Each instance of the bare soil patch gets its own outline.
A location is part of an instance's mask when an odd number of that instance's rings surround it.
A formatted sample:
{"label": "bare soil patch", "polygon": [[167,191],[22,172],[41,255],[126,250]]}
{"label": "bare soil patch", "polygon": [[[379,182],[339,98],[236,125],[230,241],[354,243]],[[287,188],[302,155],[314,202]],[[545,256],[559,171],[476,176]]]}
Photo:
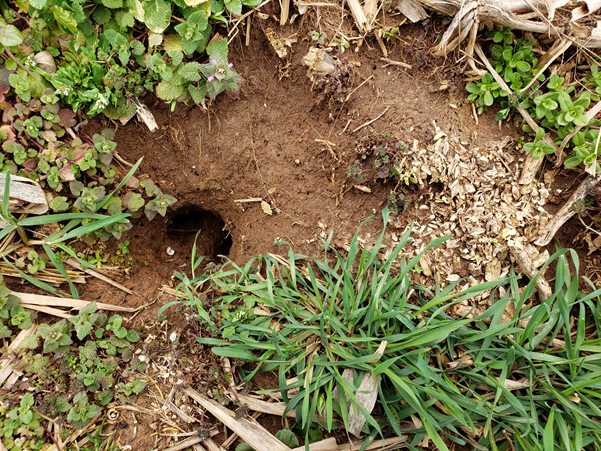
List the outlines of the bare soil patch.
{"label": "bare soil patch", "polygon": [[[460,91],[439,89],[454,79],[454,68],[433,59],[415,60],[402,41],[392,41],[388,52],[391,59],[413,63],[413,70],[384,67],[374,42],[366,42],[358,53],[348,49],[344,56],[357,64],[353,76],[353,89],[366,81],[344,105],[330,104],[314,92],[302,59],[310,47],[307,19],[302,27],[288,26],[279,31],[283,37],[296,33],[301,38],[290,53],[289,77],[278,79],[283,61],[276,56],[259,25],[251,29],[250,46],[246,47],[243,39],[233,41],[231,58],[245,80],[238,93],[219,97],[206,112],[197,107],[187,108],[183,105],[170,113],[169,106],[145,97],[162,129],[152,134],[134,122],[118,128],[116,137],[121,155],[131,163],[144,156],[140,173],[157,181],[163,190],[179,198],[176,206],[164,220],[158,218],[151,223],[139,219],[128,237],[134,263],[136,291],[146,299],[175,270],[182,270],[189,260],[194,229],[204,229],[200,236],[201,254],[214,257],[223,237],[219,228],[226,230],[232,247],[225,254],[239,265],[258,253],[283,252],[273,241],[287,241],[299,254],[318,255],[323,249],[318,237],[333,231],[335,243],[346,244],[363,220],[372,215],[379,215],[393,186],[372,180],[361,182],[372,190],[369,194],[352,188],[357,182],[347,178],[346,170],[356,159],[355,142],[361,138],[391,132],[410,145],[415,140],[421,143],[431,143],[435,132],[433,121],[444,131],[460,139],[481,145],[519,136],[516,127],[496,124],[490,115],[482,115],[476,125],[470,105]],[[404,42],[421,41],[430,30],[418,25],[402,28]],[[183,233],[177,216],[193,211],[200,212],[198,221]],[[363,227],[361,235],[369,244],[382,228],[378,220]],[[405,191],[410,201],[439,188],[435,185],[422,188],[410,187]],[[271,205],[274,215],[266,215],[258,202],[241,203],[235,201],[260,197]],[[381,119],[355,133],[351,131],[379,115],[388,107],[388,111]],[[216,217],[215,224],[202,224],[202,214]],[[108,124],[92,123],[86,131],[90,134]],[[169,247],[176,251],[170,258],[166,252]],[[329,148],[323,141],[335,144]],[[405,218],[406,224],[416,218]]]}

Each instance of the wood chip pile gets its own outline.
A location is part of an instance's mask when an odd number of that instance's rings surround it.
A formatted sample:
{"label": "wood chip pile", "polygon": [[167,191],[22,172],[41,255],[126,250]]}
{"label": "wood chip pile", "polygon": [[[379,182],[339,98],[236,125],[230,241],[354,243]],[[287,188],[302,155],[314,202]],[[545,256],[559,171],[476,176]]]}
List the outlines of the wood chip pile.
{"label": "wood chip pile", "polygon": [[[508,259],[510,248],[522,249],[540,266],[549,257],[547,252],[540,253],[533,244],[539,238],[539,231],[545,227],[550,215],[542,208],[550,194],[544,183],[536,182],[526,188],[518,183],[518,176],[524,157],[513,154],[509,137],[491,146],[480,147],[475,140],[469,143],[448,135],[438,129],[433,144],[424,146],[415,141],[405,160],[405,170],[412,170],[421,184],[435,183],[442,188],[439,192],[429,194],[429,198],[421,198],[410,206],[409,216],[419,218],[412,235],[414,239],[409,245],[417,255],[435,238],[453,234],[454,238],[426,253],[420,263],[425,277],[434,276],[443,286],[465,277],[468,285],[475,285],[486,280],[493,280],[508,273],[511,263]],[[390,219],[392,226],[400,227],[397,216]]]}

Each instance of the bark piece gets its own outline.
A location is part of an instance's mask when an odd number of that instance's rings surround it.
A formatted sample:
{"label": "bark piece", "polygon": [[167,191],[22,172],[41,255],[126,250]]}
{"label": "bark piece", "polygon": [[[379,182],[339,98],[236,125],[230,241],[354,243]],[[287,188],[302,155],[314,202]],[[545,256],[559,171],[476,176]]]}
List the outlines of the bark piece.
{"label": "bark piece", "polygon": [[582,202],[597,184],[601,183],[601,173],[594,176],[589,175],[575,191],[570,198],[555,215],[550,220],[544,230],[541,230],[541,237],[534,243],[538,246],[546,246],[553,238],[562,225],[570,219],[576,212],[572,205],[578,202]]}
{"label": "bark piece", "polygon": [[[520,269],[528,278],[532,279],[537,276],[537,272],[531,259],[525,249],[514,246],[510,246],[510,249],[517,262]],[[552,289],[542,274],[538,274],[538,277],[536,285],[541,303],[547,300],[552,294]]]}

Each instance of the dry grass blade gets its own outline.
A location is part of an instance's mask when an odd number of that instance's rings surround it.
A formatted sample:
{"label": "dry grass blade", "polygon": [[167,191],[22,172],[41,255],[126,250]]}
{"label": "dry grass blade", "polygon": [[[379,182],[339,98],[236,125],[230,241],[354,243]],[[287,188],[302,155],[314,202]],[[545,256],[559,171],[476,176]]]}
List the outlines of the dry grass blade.
{"label": "dry grass blade", "polygon": [[56,308],[39,305],[31,304],[27,304],[22,306],[26,307],[25,308],[36,311],[60,318],[69,319],[72,315],[67,313],[63,310],[57,309]]}
{"label": "dry grass blade", "polygon": [[[48,210],[48,205],[44,192],[38,183],[28,178],[12,175],[9,186],[10,192],[10,199],[8,210],[14,213],[37,214],[45,214]],[[6,174],[0,174],[0,188],[1,186],[0,196],[4,193],[4,189],[6,182]],[[0,228],[6,227],[9,223],[4,220],[0,220]]]}
{"label": "dry grass blade", "polygon": [[427,19],[428,15],[424,8],[415,0],[402,0],[395,5],[396,9],[400,12],[406,17],[413,23],[421,22],[423,20]]}
{"label": "dry grass blade", "polygon": [[[11,293],[20,299],[23,306],[29,308],[30,305],[60,307],[78,310],[80,310],[92,302],[90,301],[62,298],[51,296],[34,294],[30,293],[13,292]],[[98,309],[110,311],[133,313],[141,308],[132,308],[119,306],[103,303],[96,303]]]}
{"label": "dry grass blade", "polygon": [[[267,414],[278,416],[282,416],[286,408],[286,404],[282,402],[276,402],[272,403],[256,399],[250,396],[238,394],[238,399],[241,404],[246,404],[250,410]],[[295,419],[295,413],[291,411],[286,414],[286,417]]]}
{"label": "dry grass blade", "polygon": [[289,12],[290,0],[282,0],[281,4],[280,25],[280,26],[284,26],[288,20]]}
{"label": "dry grass blade", "polygon": [[594,176],[589,175],[573,193],[571,197],[566,202],[562,207],[552,218],[548,223],[544,230],[541,230],[541,237],[534,243],[538,246],[544,246],[551,242],[551,241],[561,226],[567,222],[577,211],[572,207],[579,202],[583,202],[584,200],[595,186],[601,181],[601,173]]}
{"label": "dry grass blade", "polygon": [[[382,440],[376,440],[365,449],[365,451],[377,451],[399,449],[405,448],[407,446],[406,443],[407,437],[393,437]],[[338,448],[338,451],[357,451],[361,449],[363,445],[363,441],[358,443],[340,445]]]}
{"label": "dry grass blade", "polygon": [[348,2],[351,13],[360,32],[363,33],[369,31],[368,22],[367,18],[361,5],[358,0],[349,0]]}
{"label": "dry grass blade", "polygon": [[587,16],[596,12],[601,6],[601,0],[582,0],[579,6],[572,11],[572,20],[575,21],[579,20]]}
{"label": "dry grass blade", "polygon": [[[528,278],[533,279],[537,276],[537,272],[531,259],[523,248],[516,246],[509,246],[510,249],[517,262],[520,269]],[[543,302],[552,295],[552,289],[542,274],[538,274],[536,285],[539,291],[539,299]]]}
{"label": "dry grass blade", "polygon": [[241,437],[248,444],[257,451],[288,451],[290,448],[285,445],[276,438],[268,431],[258,424],[243,418],[236,420],[234,412],[207,398],[195,390],[188,388],[183,391],[189,396],[197,402],[226,426]]}
{"label": "dry grass blade", "polygon": [[[357,390],[356,397],[357,402],[364,407],[367,412],[371,413],[376,403],[378,396],[378,379],[373,376],[370,372],[366,372],[363,376],[362,380]],[[357,437],[361,436],[361,431],[366,421],[367,421],[364,415],[360,411],[356,411],[353,406],[349,406],[349,420],[348,431]]]}
{"label": "dry grass blade", "polygon": [[518,91],[518,93],[526,92],[537,80],[537,76],[543,73],[547,68],[569,48],[571,47],[572,43],[569,39],[556,41],[549,51],[542,56],[538,62],[537,67],[542,66],[537,74],[525,87]]}
{"label": "dry grass blade", "polygon": [[[334,436],[329,438],[313,443],[309,445],[309,451],[335,451],[339,450],[339,446]],[[291,451],[305,451],[305,446],[300,446],[302,447],[293,448]]]}
{"label": "dry grass blade", "polygon": [[412,66],[409,64],[403,62],[395,61],[382,57],[384,58],[380,58],[380,61],[387,63],[384,67],[388,65],[391,65],[401,67],[408,69],[412,69]]}
{"label": "dry grass blade", "polygon": [[[171,447],[165,449],[164,451],[179,451],[184,450],[197,444],[202,443],[200,442],[211,440],[209,439],[204,439],[200,437],[196,436],[197,437],[191,437]],[[218,435],[219,431],[215,429],[210,432],[211,436]]]}
{"label": "dry grass blade", "polygon": [[84,271],[85,273],[104,281],[129,294],[133,294],[133,292],[124,286],[101,274],[93,270],[88,268],[83,268],[76,260],[70,259],[65,262],[81,271]]}
{"label": "dry grass blade", "polygon": [[[45,268],[47,269],[40,270],[35,273],[35,278],[42,281],[55,285],[65,284],[66,280],[57,269],[51,268]],[[12,268],[4,262],[0,262],[0,275],[18,278],[24,278],[22,274]],[[78,271],[67,271],[68,276],[72,282],[81,284],[86,283],[86,279],[82,273]]]}
{"label": "dry grass blade", "polygon": [[[80,429],[76,430],[68,437],[64,443],[65,446],[72,442],[75,443],[76,440],[87,432],[88,430],[93,429],[96,423],[102,414],[99,414],[90,420],[90,421],[87,425]],[[49,451],[53,451],[50,448]]]}

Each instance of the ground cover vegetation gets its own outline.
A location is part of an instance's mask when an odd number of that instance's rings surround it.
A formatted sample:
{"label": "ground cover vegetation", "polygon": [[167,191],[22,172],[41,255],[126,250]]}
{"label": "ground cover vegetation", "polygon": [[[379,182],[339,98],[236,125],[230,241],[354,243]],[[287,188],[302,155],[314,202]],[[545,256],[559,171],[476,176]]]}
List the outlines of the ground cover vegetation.
{"label": "ground cover vegetation", "polygon": [[[112,216],[123,213],[134,218],[144,214],[151,220],[157,213],[164,216],[168,207],[177,200],[164,192],[150,180],[138,180],[130,174],[124,186],[125,175],[115,164],[114,132],[107,130],[92,137],[77,133],[77,118],[90,118],[101,113],[110,118],[120,118],[135,113],[136,105],[132,100],[149,90],[175,107],[177,102],[203,103],[227,89],[236,88],[241,78],[227,61],[227,41],[214,32],[214,23],[227,23],[228,12],[239,14],[243,6],[240,1],[223,2],[173,1],[129,1],[69,2],[40,0],[15,3],[15,10],[3,1],[0,5],[0,103],[3,113],[0,135],[3,153],[0,157],[0,172],[27,177],[38,182],[47,193],[49,207],[54,212],[77,211],[91,215],[100,211]],[[132,226],[128,219],[120,218],[96,231],[88,240],[118,238]],[[29,264],[25,267],[34,272],[39,266]],[[257,6],[255,0],[249,0],[244,5]],[[83,218],[84,225],[98,218]]]}
{"label": "ground cover vegetation", "polygon": [[[229,13],[241,14],[242,5],[257,6],[256,0],[224,2],[123,0],[83,1],[34,0],[21,2],[0,2],[0,106],[2,110],[0,173],[7,174],[3,188],[1,217],[7,224],[0,232],[4,244],[1,257],[31,283],[54,294],[65,294],[34,276],[48,265],[55,266],[68,281],[72,298],[80,298],[74,284],[70,281],[63,261],[72,258],[88,269],[102,264],[99,254],[91,258],[79,255],[69,243],[77,237],[90,245],[99,240],[118,239],[133,226],[129,220],[144,215],[151,221],[157,214],[163,216],[176,199],[165,193],[151,179],[140,180],[133,176],[141,161],[126,171],[118,166],[114,131],[108,130],[89,136],[78,131],[80,123],[101,113],[112,120],[136,113],[135,98],[150,90],[174,108],[178,102],[203,104],[227,89],[233,89],[241,79],[227,59],[227,40],[216,34],[215,23],[228,23]],[[100,414],[102,407],[114,400],[131,403],[146,384],[134,376],[146,366],[131,354],[139,334],[122,326],[123,317],[96,312],[92,303],[77,316],[49,325],[40,325],[36,335],[20,349],[21,369],[36,382],[32,389],[0,394],[2,401],[0,428],[2,441],[9,450],[40,449],[48,435],[43,423],[49,418],[69,423],[76,430]],[[46,194],[50,214],[26,218],[12,213],[11,175],[26,177],[38,183]],[[36,317],[2,284],[0,300],[0,335],[8,344],[18,330],[30,328]],[[28,228],[60,223],[52,233],[42,239],[31,238]],[[128,254],[127,243],[121,243],[118,257]],[[8,243],[16,234],[18,242]]]}
{"label": "ground cover vegetation", "polygon": [[[538,59],[533,49],[537,41],[518,37],[514,31],[504,26],[501,30],[491,31],[487,33],[493,44],[490,50],[492,66],[513,91],[511,97],[494,79],[490,73],[486,73],[480,81],[471,83],[466,87],[470,94],[468,98],[476,104],[479,113],[496,103],[501,106],[494,119],[501,120],[518,116],[517,107],[523,108],[539,121],[541,128],[537,130],[533,141],[524,145],[524,150],[532,154],[533,159],[539,159],[545,154],[555,153],[555,148],[543,139],[548,134],[557,145],[562,145],[565,139],[565,147],[570,152],[563,163],[567,167],[576,167],[582,164],[595,174],[601,170],[598,160],[600,155],[598,128],[601,122],[597,119],[586,117],[592,102],[598,102],[601,94],[601,74],[599,70],[599,58],[591,54],[586,69],[578,67],[579,75],[567,79],[549,71],[542,71],[537,65]],[[525,123],[524,131],[529,133],[533,130]]]}
{"label": "ground cover vegetation", "polygon": [[[0,24],[0,45],[4,59],[2,93],[12,88],[22,102],[41,97],[49,87],[63,104],[76,111],[81,108],[89,118],[101,113],[112,118],[124,117],[136,111],[131,99],[147,91],[155,91],[158,97],[169,102],[202,102],[205,97],[213,98],[226,89],[236,88],[241,79],[227,62],[227,41],[217,34],[213,37],[213,23],[227,21],[227,13],[241,14],[242,5],[257,6],[256,0],[222,2],[218,1],[200,2],[195,0],[155,1],[116,0],[67,2],[50,0],[17,2],[18,12],[4,7]],[[202,57],[207,63],[197,62]]]}
{"label": "ground cover vegetation", "polygon": [[[31,335],[17,350],[19,359],[18,368],[29,379],[28,383],[0,393],[0,436],[8,451],[41,450],[47,438],[48,428],[43,424],[49,420],[71,423],[74,429],[82,428],[102,413],[102,407],[116,400],[127,403],[133,402],[146,385],[143,374],[146,364],[133,354],[140,338],[139,332],[123,327],[123,319],[119,314],[108,318],[106,314],[98,311],[95,303],[90,303],[75,316],[50,324],[40,324],[35,334]],[[0,283],[0,337],[7,338],[20,329],[30,328],[35,318],[34,314],[19,305],[19,299],[11,293],[4,283]],[[70,428],[63,428],[63,441],[71,434]]]}
{"label": "ground cover vegetation", "polygon": [[[407,434],[407,447],[414,450],[427,434],[439,450],[449,449],[451,443],[479,449],[511,450],[599,449],[601,409],[597,384],[598,372],[601,291],[585,278],[591,289],[588,294],[579,291],[579,259],[575,252],[559,248],[544,266],[556,263],[554,295],[537,306],[529,301],[535,289],[536,278],[524,285],[513,271],[506,279],[485,283],[457,292],[457,283],[432,290],[412,283],[411,273],[419,270],[420,253],[408,261],[401,257],[404,245],[410,238],[410,229],[384,262],[377,258],[385,231],[371,250],[360,247],[357,231],[345,256],[330,246],[331,234],[325,241],[324,259],[311,258],[288,251],[288,260],[259,255],[242,267],[228,261],[219,270],[189,278],[180,273],[180,288],[189,298],[182,302],[213,331],[213,337],[197,338],[198,343],[212,346],[215,355],[237,359],[240,378],[249,382],[260,371],[276,371],[279,376],[280,392],[289,410],[295,410],[299,435],[310,443],[309,432],[317,426],[329,431],[348,426],[351,408],[368,419],[363,429],[369,442],[384,437]],[[490,307],[479,315],[454,318],[445,313],[449,306],[482,295],[488,297]],[[362,380],[370,375],[377,380],[377,401],[373,411],[367,411],[357,400]],[[419,417],[423,427],[402,428],[414,416]],[[271,313],[270,317],[257,316],[252,312],[258,307]],[[431,241],[426,250],[445,242],[450,236]],[[388,220],[388,209],[383,210],[384,226]],[[345,370],[350,370],[353,377],[344,377]],[[199,287],[209,287],[208,291],[196,292]],[[570,275],[570,264],[577,270]]]}
{"label": "ground cover vegetation", "polygon": [[[326,238],[323,260],[288,252],[288,260],[259,255],[241,267],[230,261],[196,276],[203,258],[193,250],[192,275],[177,274],[186,300],[166,304],[158,313],[182,303],[212,335],[195,337],[199,345],[210,345],[217,356],[236,359],[236,376],[248,382],[260,371],[277,371],[281,395],[298,420],[294,432],[308,443],[321,439],[323,430],[347,429],[352,411],[365,417],[366,445],[382,437],[407,435],[407,447],[414,450],[428,435],[438,449],[447,450],[451,443],[482,449],[506,450],[601,449],[599,345],[601,294],[587,279],[591,293],[579,292],[578,254],[559,248],[544,267],[556,263],[554,295],[538,305],[530,301],[537,279],[524,284],[512,271],[509,277],[456,292],[457,282],[431,290],[411,282],[422,254],[405,260],[402,247],[412,238],[409,230],[386,260],[378,259],[385,231],[371,250],[361,246],[356,232],[347,255],[337,252]],[[80,236],[88,242],[120,237],[132,226],[128,219],[144,215],[151,220],[177,201],[151,181],[134,178],[139,161],[126,173],[115,165],[117,143],[110,129],[90,137],[77,132],[78,119],[102,114],[113,119],[135,113],[134,98],[149,90],[174,108],[178,102],[202,104],[242,81],[227,58],[227,40],[216,34],[217,23],[228,23],[228,13],[241,15],[243,5],[256,7],[259,1],[133,0],[64,1],[30,0],[11,8],[0,0],[0,103],[3,108],[1,173],[7,173],[1,216],[10,224],[0,232],[0,239],[16,233],[23,242],[3,251],[2,257],[21,249],[13,263],[27,280],[51,292],[58,290],[32,277],[50,263],[68,279],[62,260],[72,256],[89,268],[102,263],[97,254],[92,262],[82,260],[66,242]],[[0,432],[8,450],[41,449],[48,432],[43,422],[57,417],[77,428],[88,424],[110,401],[132,402],[146,385],[139,375],[146,367],[134,354],[141,335],[124,327],[121,315],[108,317],[91,304],[69,319],[42,325],[20,350],[20,369],[31,378],[30,388],[0,394]],[[558,143],[569,137],[567,165],[598,169],[599,123],[586,118],[586,112],[601,93],[601,75],[594,61],[580,85],[556,75],[539,74],[532,42],[517,38],[509,28],[491,32],[493,66],[515,92],[530,84],[525,92],[509,98],[489,74],[466,88],[481,112],[499,102],[498,120],[510,118],[518,104],[540,120],[542,127],[524,148],[536,158],[554,151],[543,139],[547,133]],[[406,145],[391,133],[357,142],[358,159],[347,171],[348,177],[394,181],[395,186],[383,215],[385,229],[390,211],[400,211],[406,206],[400,187],[416,182],[412,172],[401,164]],[[19,219],[9,211],[10,173],[36,180],[47,193],[51,215]],[[35,318],[5,286],[0,284],[0,338],[8,339],[33,325]],[[342,102],[349,91],[347,66],[339,66],[334,78],[321,80],[319,88],[331,100]],[[478,316],[450,317],[447,307],[478,296],[488,297],[490,307]],[[377,380],[377,402],[369,411],[358,402],[359,388],[366,376]],[[68,224],[42,240],[29,239],[25,228],[62,222]],[[295,433],[284,428],[277,437],[292,448],[299,445]],[[432,241],[425,250],[444,243],[449,236]],[[264,308],[271,316],[255,316],[254,308]],[[69,281],[72,297],[79,297],[75,286]],[[100,433],[90,439],[100,448]]]}

